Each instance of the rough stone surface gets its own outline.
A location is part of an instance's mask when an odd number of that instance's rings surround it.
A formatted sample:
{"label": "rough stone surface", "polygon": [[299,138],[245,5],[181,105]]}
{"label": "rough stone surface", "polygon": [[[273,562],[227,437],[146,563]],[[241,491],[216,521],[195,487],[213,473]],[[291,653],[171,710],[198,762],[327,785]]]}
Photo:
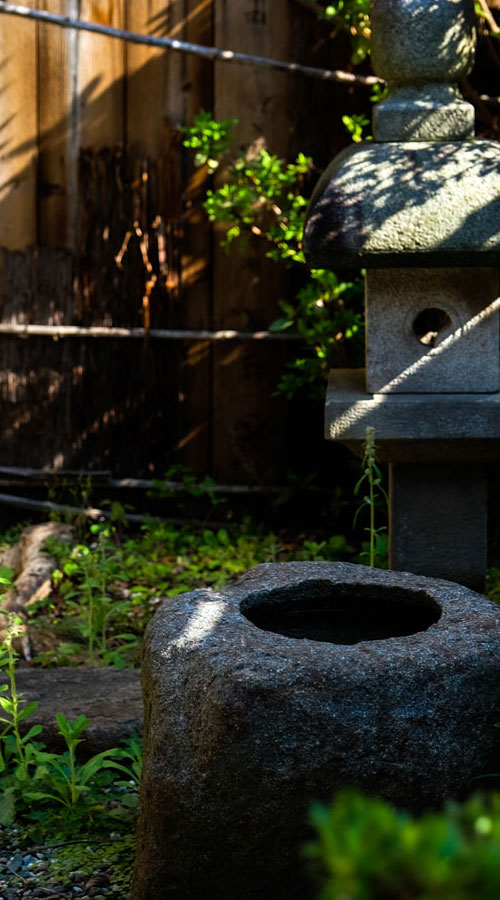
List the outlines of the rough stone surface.
{"label": "rough stone surface", "polygon": [[433,84],[423,86],[407,85],[390,92],[387,99],[375,105],[373,112],[374,135],[377,141],[435,141],[464,140],[474,136],[475,114],[474,107],[462,98],[456,87],[446,84]]}
{"label": "rough stone surface", "polygon": [[[36,724],[42,724],[43,732],[39,739],[43,741],[49,749],[59,751],[67,749],[59,733],[55,714],[62,713],[73,722],[81,713],[91,720],[84,739],[79,752],[86,757],[115,746],[133,734],[142,733],[143,714],[140,675],[137,671],[106,668],[93,669],[70,667],[61,667],[54,669],[20,668],[16,674],[16,682],[19,690],[28,701],[38,701],[38,710],[22,724],[25,730]],[[7,681],[3,674],[0,681]]]}
{"label": "rough stone surface", "polygon": [[407,83],[441,81],[457,81],[469,72],[474,62],[475,44],[475,18],[473,0],[382,0],[375,0],[371,14],[372,36],[372,48],[371,55],[374,71],[389,82],[400,84]]}
{"label": "rough stone surface", "polygon": [[364,368],[330,371],[325,410],[325,439],[343,442],[359,454],[366,435],[368,425],[375,429],[378,457],[380,461],[486,461],[498,460],[500,453],[500,393],[482,394],[402,394],[366,393]]}
{"label": "rough stone surface", "polygon": [[500,148],[498,143],[486,140],[464,142],[407,143],[403,142],[363,144],[348,148],[335,158],[321,178],[311,200],[304,235],[304,249],[308,263],[313,267],[334,268],[359,265],[371,267],[498,265],[500,257]]}
{"label": "rough stone surface", "polygon": [[[145,756],[133,900],[268,900],[313,900],[318,894],[303,874],[299,848],[309,831],[305,825],[311,800],[328,801],[337,789],[352,784],[385,797],[405,808],[420,809],[467,790],[469,778],[495,767],[496,722],[500,712],[500,610],[487,599],[455,584],[339,563],[312,562],[261,565],[249,572],[238,584],[218,592],[203,590],[173,598],[154,616],[146,635],[143,674],[145,705]],[[297,612],[308,610],[314,619],[316,609],[327,610],[335,629],[350,615],[355,625],[366,627],[366,637],[350,644],[291,637],[258,627],[246,617],[266,610],[274,622],[287,608],[290,626],[297,634]],[[398,614],[424,615],[426,631],[373,640],[381,619],[390,627],[386,603]]]}
{"label": "rough stone surface", "polygon": [[478,591],[484,590],[485,575],[487,564],[487,477],[484,467],[467,465],[393,464],[390,468],[390,568],[452,580]]}
{"label": "rough stone surface", "polygon": [[[496,392],[500,385],[499,356],[499,287],[497,270],[485,268],[451,269],[410,269],[369,270],[366,275],[366,386],[369,393],[418,392],[442,393],[451,392]],[[446,323],[439,329],[441,315]]]}

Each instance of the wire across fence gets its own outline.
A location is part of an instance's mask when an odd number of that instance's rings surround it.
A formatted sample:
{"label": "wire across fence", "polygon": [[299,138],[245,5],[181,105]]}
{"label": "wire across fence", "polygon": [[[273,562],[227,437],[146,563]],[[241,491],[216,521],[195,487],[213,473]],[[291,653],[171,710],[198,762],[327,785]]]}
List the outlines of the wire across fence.
{"label": "wire across fence", "polygon": [[155,35],[147,35],[58,14],[6,2],[0,1],[0,13],[8,14],[58,26],[63,28],[89,32],[133,43],[194,55],[217,62],[236,63],[261,67],[298,74],[318,79],[371,87],[376,84],[384,83],[382,79],[370,75],[366,76],[335,69],[331,70],[255,55],[203,45]]}
{"label": "wire across fence", "polygon": [[144,339],[145,337],[162,340],[200,340],[212,342],[236,341],[255,341],[262,342],[275,341],[296,342],[304,339],[296,333],[284,333],[269,331],[258,331],[248,332],[229,329],[218,330],[198,329],[146,329],[142,327],[133,328],[106,326],[95,326],[87,327],[68,325],[25,324],[13,323],[0,323],[0,335],[11,335],[21,337],[49,337],[54,339],[73,338]]}

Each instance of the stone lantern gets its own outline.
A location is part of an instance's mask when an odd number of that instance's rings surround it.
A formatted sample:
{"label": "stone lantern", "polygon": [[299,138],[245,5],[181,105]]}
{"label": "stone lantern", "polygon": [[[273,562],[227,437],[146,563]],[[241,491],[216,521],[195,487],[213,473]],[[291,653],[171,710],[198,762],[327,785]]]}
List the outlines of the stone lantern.
{"label": "stone lantern", "polygon": [[360,456],[368,425],[374,428],[380,461],[390,462],[390,566],[394,569],[450,579],[479,590],[484,587],[487,540],[487,496],[486,465],[500,456],[499,329],[500,189],[500,145],[494,141],[473,139],[474,109],[460,95],[456,82],[473,67],[475,40],[473,0],[376,0],[372,14],[374,70],[388,82],[388,96],[374,110],[375,142],[354,145],[337,156],[321,178],[311,202],[303,243],[310,266],[336,269],[355,266],[366,267],[366,369],[332,371],[326,401],[326,439],[342,442]]}

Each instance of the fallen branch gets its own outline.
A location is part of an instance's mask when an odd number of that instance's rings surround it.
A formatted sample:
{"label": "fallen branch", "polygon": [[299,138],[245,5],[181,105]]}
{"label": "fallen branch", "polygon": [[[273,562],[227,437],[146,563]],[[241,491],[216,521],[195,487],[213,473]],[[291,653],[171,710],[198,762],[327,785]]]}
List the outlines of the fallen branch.
{"label": "fallen branch", "polygon": [[[37,511],[42,511],[50,513],[69,513],[77,515],[82,515],[94,521],[110,518],[110,512],[101,509],[89,507],[85,508],[61,504],[50,501],[41,501],[8,494],[0,493],[0,505],[5,505]],[[127,520],[134,522],[141,522],[150,517],[147,515],[127,514]]]}
{"label": "fallen branch", "polygon": [[[0,505],[5,505],[42,512],[70,513],[76,515],[83,515],[93,521],[108,520],[112,517],[110,511],[93,508],[84,508],[55,503],[48,501],[42,501],[0,493]],[[226,528],[228,523],[220,520],[198,519],[174,517],[165,517],[154,515],[150,513],[138,514],[131,514],[126,511],[125,516],[128,522],[142,523],[148,519],[153,519],[160,522],[167,522],[177,527],[184,527],[188,522],[191,527],[201,526],[210,529]]]}
{"label": "fallen branch", "polygon": [[110,471],[106,470],[87,471],[83,470],[50,470],[10,466],[0,466],[0,483],[7,484],[27,482],[32,482],[46,486],[48,481],[62,482],[62,487],[67,480],[90,479],[92,486],[101,486],[119,489],[129,489],[154,490],[159,480],[165,489],[174,493],[183,493],[193,489],[215,494],[253,495],[257,494],[280,493],[286,490],[288,486],[269,485],[269,486],[241,484],[211,484],[209,489],[204,482],[187,483],[180,481],[158,479],[154,480],[135,477],[113,478]]}

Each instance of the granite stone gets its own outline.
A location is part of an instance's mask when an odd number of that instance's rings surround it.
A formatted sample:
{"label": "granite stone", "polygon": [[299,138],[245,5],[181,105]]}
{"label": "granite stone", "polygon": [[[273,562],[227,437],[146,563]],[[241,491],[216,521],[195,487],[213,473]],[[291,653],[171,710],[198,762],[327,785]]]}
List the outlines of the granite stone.
{"label": "granite stone", "polygon": [[321,178],[311,200],[304,232],[304,250],[310,267],[337,268],[362,265],[372,268],[415,266],[497,266],[500,259],[500,144],[487,140],[463,142],[405,142],[360,144],[349,148],[335,158]]}
{"label": "granite stone", "polygon": [[390,83],[400,84],[422,82],[456,81],[463,77],[471,70],[474,60],[476,36],[475,31],[475,17],[473,0],[382,0],[375,0],[371,14],[372,38],[371,57],[374,71]]}
{"label": "granite stone", "polygon": [[491,725],[500,718],[500,609],[486,598],[449,582],[341,563],[309,562],[260,565],[234,585],[217,592],[202,590],[169,599],[154,616],[144,640],[143,681],[145,708],[145,748],[136,865],[132,897],[136,900],[316,900],[317,888],[305,873],[301,848],[308,835],[308,808],[313,800],[329,801],[335,792],[349,784],[384,797],[401,807],[417,811],[469,791],[471,777],[495,770],[497,732]]}
{"label": "granite stone", "polygon": [[416,268],[368,270],[366,274],[366,388],[369,393],[416,393],[496,392],[500,386],[499,353],[500,330],[499,325],[499,282],[497,269],[471,268],[420,269]]}
{"label": "granite stone", "polygon": [[464,100],[455,86],[447,84],[438,83],[425,85],[406,85],[389,92],[387,99],[375,105],[373,112],[373,126],[376,141],[441,141],[470,139],[474,136],[475,110],[471,104]]}
{"label": "granite stone", "polygon": [[[56,720],[57,713],[63,712],[69,720],[74,721],[81,713],[90,720],[78,752],[82,759],[116,746],[133,735],[142,733],[143,714],[140,676],[137,671],[128,669],[120,670],[109,667],[91,668],[74,666],[49,669],[19,667],[16,671],[16,681],[18,689],[28,702],[37,702],[37,710],[19,725],[23,735],[34,725],[42,725],[43,731],[40,737],[50,751],[63,753],[67,747]],[[8,682],[7,674],[0,673],[0,685]]]}
{"label": "granite stone", "polygon": [[467,464],[453,464],[439,465],[431,462],[424,464],[390,464],[390,568],[452,580],[478,591],[484,591],[487,562],[487,474],[483,466]]}
{"label": "granite stone", "polygon": [[374,428],[378,447],[377,455],[380,460],[429,461],[471,460],[488,461],[498,459],[500,448],[500,393],[482,394],[430,394],[420,393],[408,394],[366,393],[365,369],[331,370],[328,384],[325,411],[325,439],[343,442],[359,454],[369,425]]}

